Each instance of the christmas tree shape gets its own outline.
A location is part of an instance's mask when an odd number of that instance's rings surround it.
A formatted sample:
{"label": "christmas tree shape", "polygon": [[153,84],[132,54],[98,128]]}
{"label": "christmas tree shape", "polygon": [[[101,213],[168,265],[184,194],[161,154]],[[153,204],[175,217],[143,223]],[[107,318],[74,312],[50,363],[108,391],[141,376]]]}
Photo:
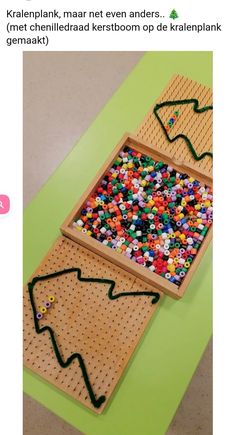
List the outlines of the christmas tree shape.
{"label": "christmas tree shape", "polygon": [[188,147],[194,159],[198,161],[202,159],[207,156],[212,158],[213,156],[212,152],[206,151],[199,155],[197,154],[193,145],[191,141],[188,136],[182,133],[178,134],[174,137],[170,137],[165,127],[165,123],[162,120],[159,114],[159,110],[164,107],[172,107],[182,105],[189,105],[196,114],[201,114],[209,110],[213,110],[213,106],[205,106],[201,108],[199,106],[199,101],[194,98],[190,99],[160,102],[155,105],[153,112],[155,116],[159,122],[162,129],[166,137],[170,143],[172,143],[179,139],[183,139]]}
{"label": "christmas tree shape", "polygon": [[[86,364],[81,354],[75,348],[68,357],[63,356],[64,352],[60,350],[63,345],[62,336],[60,344],[58,342],[58,332],[61,337],[60,331],[55,331],[53,327],[46,324],[45,326],[45,321],[51,325],[50,307],[46,318],[42,320],[37,318],[38,304],[36,301],[34,293],[37,289],[37,283],[43,282],[44,288],[51,292],[50,287],[53,282],[57,282],[56,286],[58,287],[60,278],[64,283],[63,286],[67,284],[71,273],[74,275],[75,282],[89,283],[89,287],[85,286],[84,291],[89,292],[91,284],[101,284],[104,290],[104,285],[108,286],[108,291],[106,290],[107,299],[114,300],[127,296],[148,296],[152,298],[151,303],[156,305],[161,295],[157,292],[147,291],[114,293],[115,285],[116,285],[115,280],[99,278],[85,278],[81,276],[81,269],[77,268],[68,268],[49,274],[34,277],[31,282],[28,283],[28,290],[33,314],[35,330],[37,334],[48,332],[50,337],[53,349],[59,365],[63,368],[67,368],[74,360],[78,361],[91,402],[95,408],[99,408],[106,400],[105,394],[96,398],[86,366]],[[69,308],[75,304],[67,304],[73,302],[73,300],[68,301],[69,295],[60,300],[58,300],[56,304],[63,304],[63,310],[66,314],[72,310]],[[80,291],[78,290],[75,283],[72,291],[68,291],[71,297],[73,297],[74,292]],[[92,305],[97,302],[92,300],[91,300]],[[64,282],[64,278],[68,281]],[[73,319],[77,319],[74,315]],[[79,347],[79,339],[77,344]]]}
{"label": "christmas tree shape", "polygon": [[177,13],[175,9],[173,9],[170,14],[169,18],[174,19],[175,19],[179,18]]}

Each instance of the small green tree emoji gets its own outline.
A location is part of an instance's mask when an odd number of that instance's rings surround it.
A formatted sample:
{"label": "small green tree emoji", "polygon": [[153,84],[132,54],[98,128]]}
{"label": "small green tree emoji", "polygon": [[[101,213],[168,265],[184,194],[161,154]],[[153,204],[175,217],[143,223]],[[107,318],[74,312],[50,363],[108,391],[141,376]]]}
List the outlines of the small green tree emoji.
{"label": "small green tree emoji", "polygon": [[172,19],[174,19],[178,18],[178,15],[175,9],[174,8],[171,12],[169,17]]}

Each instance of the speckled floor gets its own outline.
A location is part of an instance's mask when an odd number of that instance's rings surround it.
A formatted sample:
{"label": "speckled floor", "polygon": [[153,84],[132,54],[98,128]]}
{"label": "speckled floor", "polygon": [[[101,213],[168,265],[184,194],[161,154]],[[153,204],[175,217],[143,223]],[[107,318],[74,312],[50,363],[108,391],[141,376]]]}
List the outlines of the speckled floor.
{"label": "speckled floor", "polygon": [[[77,52],[24,52],[24,206],[30,201],[65,157],[105,104],[142,56],[142,52]],[[196,371],[185,395],[167,432],[166,435],[212,435],[212,343],[210,342]],[[80,433],[32,399],[24,395],[24,435],[79,435]],[[108,435],[123,435],[114,433]]]}

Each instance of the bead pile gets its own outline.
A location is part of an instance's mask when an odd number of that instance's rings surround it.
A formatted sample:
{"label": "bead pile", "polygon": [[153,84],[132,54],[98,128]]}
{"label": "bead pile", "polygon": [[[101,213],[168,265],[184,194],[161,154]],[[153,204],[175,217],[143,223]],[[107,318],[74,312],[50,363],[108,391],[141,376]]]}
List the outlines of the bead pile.
{"label": "bead pile", "polygon": [[212,223],[212,189],[186,174],[178,172],[170,166],[160,161],[155,161],[150,157],[126,146],[120,153],[94,193],[88,199],[82,209],[80,214],[73,223],[73,227],[85,234],[94,238],[105,245],[126,256],[130,259],[179,286],[183,280],[196,255],[207,232]]}

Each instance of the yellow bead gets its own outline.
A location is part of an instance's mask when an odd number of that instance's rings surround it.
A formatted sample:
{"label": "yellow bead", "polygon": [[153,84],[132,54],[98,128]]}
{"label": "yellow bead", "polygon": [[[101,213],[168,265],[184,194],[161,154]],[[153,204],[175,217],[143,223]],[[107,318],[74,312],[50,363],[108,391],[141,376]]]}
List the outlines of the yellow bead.
{"label": "yellow bead", "polygon": [[182,199],[181,204],[184,208],[186,206],[186,202],[187,201],[183,200]]}
{"label": "yellow bead", "polygon": [[115,171],[112,175],[112,178],[117,178],[118,175]]}
{"label": "yellow bead", "polygon": [[48,296],[49,303],[50,302],[52,303],[55,302],[55,297],[52,295]]}
{"label": "yellow bead", "polygon": [[39,311],[43,314],[45,314],[47,311],[46,307],[39,307]]}
{"label": "yellow bead", "polygon": [[142,180],[141,185],[143,187],[145,187],[147,183],[145,180]]}
{"label": "yellow bead", "polygon": [[195,206],[195,210],[200,210],[201,208],[200,204],[196,204]]}
{"label": "yellow bead", "polygon": [[87,213],[87,215],[86,215],[88,218],[92,218],[92,213]]}
{"label": "yellow bead", "polygon": [[77,231],[82,231],[82,227],[78,226],[76,228]]}
{"label": "yellow bead", "polygon": [[127,164],[123,164],[122,168],[126,170],[128,168]]}
{"label": "yellow bead", "polygon": [[116,248],[116,252],[121,253],[123,252],[121,248]]}
{"label": "yellow bead", "polygon": [[204,206],[206,207],[210,207],[211,204],[209,200],[208,200],[204,202]]}
{"label": "yellow bead", "polygon": [[190,177],[189,180],[190,183],[193,183],[195,181],[193,177]]}
{"label": "yellow bead", "polygon": [[185,268],[189,268],[190,267],[190,263],[189,262],[185,262],[184,264]]}
{"label": "yellow bead", "polygon": [[202,219],[200,218],[199,218],[195,221],[199,224],[203,223],[202,222]]}
{"label": "yellow bead", "polygon": [[92,232],[91,231],[87,231],[86,235],[87,234],[89,236],[91,236]]}
{"label": "yellow bead", "polygon": [[174,264],[170,264],[168,265],[167,266],[167,270],[171,271],[169,272],[174,272],[175,271],[175,267]]}
{"label": "yellow bead", "polygon": [[150,206],[152,206],[156,203],[152,200],[149,201]]}
{"label": "yellow bead", "polygon": [[184,240],[186,238],[185,234],[180,234],[179,237],[180,240]]}

